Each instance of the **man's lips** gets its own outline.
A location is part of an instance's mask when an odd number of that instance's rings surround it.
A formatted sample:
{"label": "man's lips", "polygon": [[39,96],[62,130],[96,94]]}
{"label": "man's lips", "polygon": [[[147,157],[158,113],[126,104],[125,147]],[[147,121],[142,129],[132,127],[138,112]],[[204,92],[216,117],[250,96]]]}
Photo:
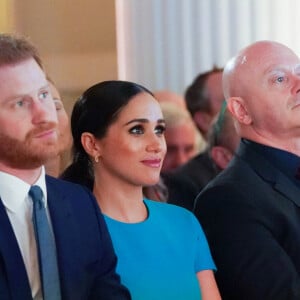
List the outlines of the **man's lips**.
{"label": "man's lips", "polygon": [[39,138],[48,137],[57,134],[57,128],[56,123],[46,123],[35,128],[28,133],[27,137],[30,138]]}
{"label": "man's lips", "polygon": [[42,138],[51,136],[55,134],[56,132],[56,130],[52,129],[44,131],[43,131],[39,133],[38,133],[34,136],[37,138]]}

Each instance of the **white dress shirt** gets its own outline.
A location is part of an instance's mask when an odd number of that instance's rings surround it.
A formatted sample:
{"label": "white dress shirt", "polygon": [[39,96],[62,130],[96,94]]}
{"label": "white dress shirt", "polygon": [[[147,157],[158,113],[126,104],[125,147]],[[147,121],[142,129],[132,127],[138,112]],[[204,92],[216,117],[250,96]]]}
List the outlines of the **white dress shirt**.
{"label": "white dress shirt", "polygon": [[[5,208],[16,237],[23,259],[27,273],[32,293],[33,300],[38,300],[42,299],[40,275],[39,272],[38,257],[35,236],[32,221],[32,201],[29,196],[28,193],[31,186],[27,183],[17,177],[0,171],[0,196]],[[47,196],[45,178],[45,172],[44,167],[42,167],[40,176],[34,184],[39,186],[43,191],[45,206],[48,213],[47,202]]]}

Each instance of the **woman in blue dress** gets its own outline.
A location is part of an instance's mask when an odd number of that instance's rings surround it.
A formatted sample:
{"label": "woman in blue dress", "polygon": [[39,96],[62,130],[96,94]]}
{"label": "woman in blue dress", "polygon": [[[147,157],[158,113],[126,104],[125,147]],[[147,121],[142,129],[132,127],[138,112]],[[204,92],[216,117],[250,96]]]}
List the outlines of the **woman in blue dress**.
{"label": "woman in blue dress", "polygon": [[124,81],[106,81],[96,84],[85,91],[75,104],[71,118],[71,125],[74,142],[74,156],[73,163],[64,173],[62,177],[88,186],[93,192],[104,215],[118,259],[117,270],[124,285],[128,287],[134,300],[169,300],[191,300],[198,299],[210,300],[221,299],[214,277],[215,266],[204,234],[199,223],[192,213],[182,208],[169,204],[157,202],[144,198],[142,188],[156,184],[159,179],[161,166],[166,152],[166,145],[164,137],[165,123],[159,104],[150,91],[138,84]]}

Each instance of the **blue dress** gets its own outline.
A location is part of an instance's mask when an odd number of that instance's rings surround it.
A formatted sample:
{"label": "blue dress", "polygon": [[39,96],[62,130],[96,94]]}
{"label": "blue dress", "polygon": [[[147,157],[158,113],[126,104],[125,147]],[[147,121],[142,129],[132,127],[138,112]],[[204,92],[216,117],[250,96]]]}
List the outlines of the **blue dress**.
{"label": "blue dress", "polygon": [[148,217],[145,221],[137,223],[125,223],[117,221],[106,216],[105,217],[115,250],[118,257],[117,272],[121,277],[121,281],[130,291],[133,300],[181,300],[185,299],[190,300],[197,300],[201,299],[199,284],[196,275],[196,273],[202,270],[210,270],[215,268],[205,236],[198,221],[191,212],[182,208],[169,204],[157,202],[145,199],[144,202],[148,210]]}

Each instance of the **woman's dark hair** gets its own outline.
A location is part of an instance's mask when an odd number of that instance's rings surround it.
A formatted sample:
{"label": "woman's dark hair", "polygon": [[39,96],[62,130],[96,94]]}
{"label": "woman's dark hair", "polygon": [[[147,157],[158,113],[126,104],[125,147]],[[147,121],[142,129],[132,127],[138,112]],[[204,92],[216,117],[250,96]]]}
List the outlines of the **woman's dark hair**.
{"label": "woman's dark hair", "polygon": [[71,127],[73,139],[73,163],[64,171],[60,177],[67,180],[85,185],[92,190],[94,179],[92,165],[89,155],[85,151],[81,143],[81,137],[82,133],[87,132],[91,133],[97,138],[101,138],[105,136],[109,127],[117,118],[120,112],[135,95],[144,92],[152,94],[149,90],[142,86],[132,82],[115,80],[113,81],[105,81],[94,85],[85,91],[82,95],[76,102],[73,109],[71,117]]}

